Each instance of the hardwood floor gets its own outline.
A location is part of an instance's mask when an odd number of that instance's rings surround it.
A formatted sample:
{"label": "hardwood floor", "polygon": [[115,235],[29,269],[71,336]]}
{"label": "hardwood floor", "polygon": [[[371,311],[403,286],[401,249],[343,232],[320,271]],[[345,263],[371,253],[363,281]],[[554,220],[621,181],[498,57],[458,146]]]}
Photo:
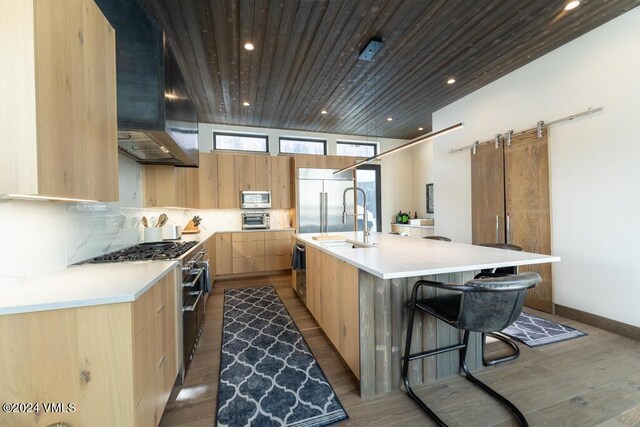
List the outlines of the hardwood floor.
{"label": "hardwood floor", "polygon": [[[640,426],[640,343],[587,325],[547,314],[541,315],[587,332],[587,336],[534,349],[521,345],[521,356],[517,361],[486,369],[476,376],[514,402],[525,414],[531,426],[594,426],[603,427]],[[223,289],[270,284],[274,285],[349,415],[350,419],[338,424],[342,426],[427,426],[436,425],[403,393],[397,393],[366,401],[359,399],[357,382],[291,289],[289,275],[216,282],[207,303],[205,324],[202,337],[184,384],[174,388],[160,425],[185,427],[214,426],[215,418],[222,321]],[[515,425],[507,410],[462,378],[458,378],[418,389],[418,394],[451,426],[508,426]],[[497,344],[491,344],[487,348],[498,356]]]}

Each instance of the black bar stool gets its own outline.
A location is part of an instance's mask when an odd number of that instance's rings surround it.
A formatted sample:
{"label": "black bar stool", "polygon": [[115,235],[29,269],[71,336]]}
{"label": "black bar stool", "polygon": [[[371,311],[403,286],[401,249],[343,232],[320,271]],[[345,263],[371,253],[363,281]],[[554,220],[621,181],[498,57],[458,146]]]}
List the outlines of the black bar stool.
{"label": "black bar stool", "polygon": [[422,238],[426,239],[442,241],[451,242],[451,239],[447,237],[441,236],[437,236],[433,235],[435,236],[426,236]]}
{"label": "black bar stool", "polygon": [[[408,376],[408,368],[410,362],[431,356],[455,350],[460,350],[459,359],[460,367],[467,379],[496,399],[510,410],[521,426],[528,426],[526,419],[519,409],[507,399],[476,378],[472,376],[466,364],[466,355],[471,331],[485,333],[499,331],[515,322],[522,310],[527,291],[542,280],[537,273],[528,272],[517,275],[502,275],[498,277],[487,277],[469,280],[463,286],[425,280],[420,280],[415,283],[412,292],[402,370],[402,377],[405,388],[410,398],[419,406],[440,426],[447,426],[412,390]],[[410,354],[414,320],[418,310],[428,313],[456,328],[464,331],[462,343],[441,348]],[[456,292],[427,299],[418,299],[418,293],[423,286],[447,290]]]}
{"label": "black bar stool", "polygon": [[[510,338],[500,332],[494,332],[490,333],[482,334],[482,358],[484,366],[492,366],[514,360],[518,358],[520,354],[520,350],[517,344]],[[498,340],[509,346],[513,351],[509,354],[500,358],[488,359],[485,356],[486,336],[488,336]],[[508,267],[501,267],[492,269],[484,270],[476,276],[476,278],[489,277],[488,273],[499,274],[503,275],[508,274],[512,275],[517,273],[517,266],[512,266]],[[514,251],[523,251],[522,247],[516,245],[503,243],[484,243],[478,245],[481,246]]]}

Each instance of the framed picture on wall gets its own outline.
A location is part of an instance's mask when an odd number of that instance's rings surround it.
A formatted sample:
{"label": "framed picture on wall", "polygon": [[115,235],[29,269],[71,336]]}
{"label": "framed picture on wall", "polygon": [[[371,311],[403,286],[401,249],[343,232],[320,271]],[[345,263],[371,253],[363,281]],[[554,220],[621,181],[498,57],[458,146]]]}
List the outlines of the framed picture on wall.
{"label": "framed picture on wall", "polygon": [[434,214],[434,195],[433,191],[434,189],[434,185],[435,184],[431,183],[426,185],[426,212],[430,214]]}

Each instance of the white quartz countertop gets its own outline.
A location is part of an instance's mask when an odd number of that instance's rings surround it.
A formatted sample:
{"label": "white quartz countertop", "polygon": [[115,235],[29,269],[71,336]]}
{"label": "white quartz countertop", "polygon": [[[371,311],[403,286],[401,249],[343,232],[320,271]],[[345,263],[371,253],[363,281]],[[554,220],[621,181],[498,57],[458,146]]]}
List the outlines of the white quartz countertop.
{"label": "white quartz countertop", "polygon": [[178,264],[176,261],[139,261],[133,262],[102,264],[87,264],[75,266],[39,277],[7,283],[0,281],[0,315],[41,311],[134,301]]}
{"label": "white quartz countertop", "polygon": [[[525,252],[519,252],[485,247],[467,244],[405,237],[377,232],[369,235],[369,242],[377,244],[377,247],[363,248],[351,248],[333,241],[318,241],[311,237],[323,234],[319,233],[300,234],[296,236],[300,241],[317,248],[382,279],[388,279],[428,275],[475,270],[490,268],[547,263],[560,261],[560,257]],[[344,236],[349,240],[363,242],[363,232],[326,233],[327,234]]]}
{"label": "white quartz countertop", "polygon": [[[70,266],[63,270],[32,278],[24,279],[16,278],[6,279],[0,278],[0,315],[41,311],[134,301],[178,264],[178,260],[172,261],[146,261],[100,264],[85,264]],[[178,241],[195,241],[201,244],[218,232],[259,232],[294,231],[293,228],[274,229],[260,230],[244,230],[214,231],[202,229],[199,234],[186,234]],[[197,244],[180,258],[187,256],[203,247]]]}

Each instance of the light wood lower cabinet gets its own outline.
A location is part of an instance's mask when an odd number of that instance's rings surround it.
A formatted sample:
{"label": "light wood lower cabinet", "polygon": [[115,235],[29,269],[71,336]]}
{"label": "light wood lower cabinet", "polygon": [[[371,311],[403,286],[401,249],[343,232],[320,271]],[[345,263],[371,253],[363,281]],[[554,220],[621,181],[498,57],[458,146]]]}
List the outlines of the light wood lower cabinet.
{"label": "light wood lower cabinet", "polygon": [[232,260],[233,260],[232,253],[232,233],[216,233],[214,237],[215,241],[215,275],[225,275],[233,273]]}
{"label": "light wood lower cabinet", "polygon": [[291,263],[291,237],[294,231],[284,230],[283,231],[222,233],[215,233],[215,275],[244,274],[257,273],[290,269]]}
{"label": "light wood lower cabinet", "polygon": [[75,426],[157,426],[178,373],[177,326],[177,270],[172,270],[134,302],[103,305],[0,316],[0,375],[2,382],[0,389],[0,402],[62,402],[75,404],[75,412],[59,413],[47,413],[41,409],[40,414],[1,414],[0,425],[21,426],[44,426],[62,422]]}
{"label": "light wood lower cabinet", "polygon": [[327,336],[355,375],[359,378],[360,374],[360,359],[359,302],[358,269],[309,245],[306,245],[306,278],[307,282],[306,297],[306,305]]}

